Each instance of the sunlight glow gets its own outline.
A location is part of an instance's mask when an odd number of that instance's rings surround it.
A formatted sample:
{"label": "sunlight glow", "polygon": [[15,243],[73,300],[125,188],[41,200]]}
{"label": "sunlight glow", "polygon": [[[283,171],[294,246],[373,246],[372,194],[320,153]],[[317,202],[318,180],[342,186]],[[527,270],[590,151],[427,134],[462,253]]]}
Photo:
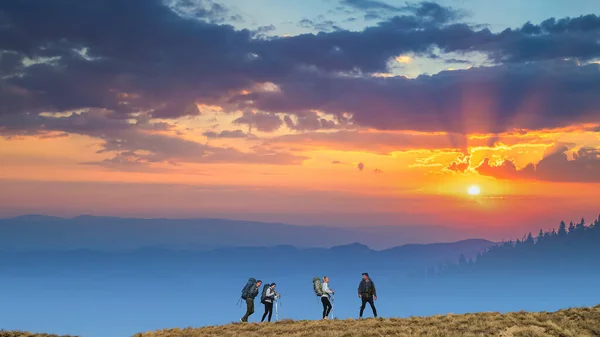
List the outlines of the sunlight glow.
{"label": "sunlight glow", "polygon": [[469,195],[473,195],[473,196],[481,194],[479,193],[481,192],[479,187],[475,185],[474,185],[470,187],[469,186],[468,193]]}

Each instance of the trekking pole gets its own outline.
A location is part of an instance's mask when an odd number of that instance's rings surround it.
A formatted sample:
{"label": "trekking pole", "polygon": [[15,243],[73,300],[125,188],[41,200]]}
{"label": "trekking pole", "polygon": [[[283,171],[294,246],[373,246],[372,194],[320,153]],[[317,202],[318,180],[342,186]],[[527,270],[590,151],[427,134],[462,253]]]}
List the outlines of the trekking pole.
{"label": "trekking pole", "polygon": [[335,303],[334,294],[331,295],[332,303],[332,309],[331,316],[332,314],[332,319],[335,319]]}
{"label": "trekking pole", "polygon": [[277,298],[275,301],[276,320],[277,321],[279,320],[278,316],[279,318],[278,313],[278,305],[279,301]]}
{"label": "trekking pole", "polygon": [[[281,301],[281,297],[280,298],[279,296],[278,301]],[[282,307],[282,303],[280,303],[281,308]]]}

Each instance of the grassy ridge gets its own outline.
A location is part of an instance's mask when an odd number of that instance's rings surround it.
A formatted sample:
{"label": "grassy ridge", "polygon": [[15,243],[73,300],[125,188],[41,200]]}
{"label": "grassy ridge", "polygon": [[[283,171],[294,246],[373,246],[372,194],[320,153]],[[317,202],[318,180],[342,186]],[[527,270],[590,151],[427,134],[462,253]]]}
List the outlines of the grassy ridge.
{"label": "grassy ridge", "polygon": [[192,337],[207,336],[232,337],[237,336],[254,337],[277,336],[306,337],[318,336],[327,337],[392,336],[406,337],[419,336],[444,337],[480,337],[487,336],[510,337],[585,337],[600,336],[600,305],[589,308],[575,308],[551,312],[514,312],[505,314],[495,313],[454,314],[423,317],[353,320],[354,319],[326,321],[294,321],[288,320],[274,323],[250,324],[237,323],[221,326],[212,326],[200,328],[170,329],[144,333],[138,333],[133,337]]}

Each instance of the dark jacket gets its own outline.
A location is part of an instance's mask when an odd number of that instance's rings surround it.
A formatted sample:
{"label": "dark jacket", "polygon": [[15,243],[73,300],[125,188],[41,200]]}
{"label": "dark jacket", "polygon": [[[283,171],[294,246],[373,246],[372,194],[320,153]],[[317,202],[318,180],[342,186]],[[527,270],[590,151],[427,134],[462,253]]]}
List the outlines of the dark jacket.
{"label": "dark jacket", "polygon": [[248,294],[247,298],[253,300],[255,299],[259,292],[259,290],[256,284],[253,284],[249,291],[248,290]]}
{"label": "dark jacket", "polygon": [[371,279],[370,278],[368,282],[363,279],[360,283],[358,289],[358,295],[369,297],[373,296],[377,296],[375,285]]}

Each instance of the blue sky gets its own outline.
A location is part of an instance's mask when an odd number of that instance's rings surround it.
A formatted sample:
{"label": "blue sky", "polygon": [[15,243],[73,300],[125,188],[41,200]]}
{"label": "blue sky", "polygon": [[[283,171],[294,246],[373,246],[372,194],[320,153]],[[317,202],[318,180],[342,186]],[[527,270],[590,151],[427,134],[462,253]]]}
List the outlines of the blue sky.
{"label": "blue sky", "polygon": [[[220,2],[230,9],[239,13],[247,22],[234,24],[238,27],[253,28],[257,25],[274,25],[277,29],[276,34],[298,34],[317,30],[303,29],[296,24],[303,19],[313,19],[322,14],[327,19],[337,22],[345,29],[360,30],[366,26],[376,24],[376,20],[365,23],[360,10],[356,10],[351,14],[341,13],[335,9],[340,6],[340,2],[335,0],[224,0]],[[506,0],[502,1],[490,0],[439,0],[438,4],[468,11],[470,13],[469,20],[474,23],[488,25],[492,31],[499,31],[508,28],[515,28],[527,22],[538,23],[551,17],[559,18],[579,16],[598,12],[598,2],[594,0],[574,0],[570,1],[562,0]],[[382,0],[382,2],[395,6],[403,6],[406,1],[396,1]],[[342,22],[350,16],[359,19],[355,22]]]}

